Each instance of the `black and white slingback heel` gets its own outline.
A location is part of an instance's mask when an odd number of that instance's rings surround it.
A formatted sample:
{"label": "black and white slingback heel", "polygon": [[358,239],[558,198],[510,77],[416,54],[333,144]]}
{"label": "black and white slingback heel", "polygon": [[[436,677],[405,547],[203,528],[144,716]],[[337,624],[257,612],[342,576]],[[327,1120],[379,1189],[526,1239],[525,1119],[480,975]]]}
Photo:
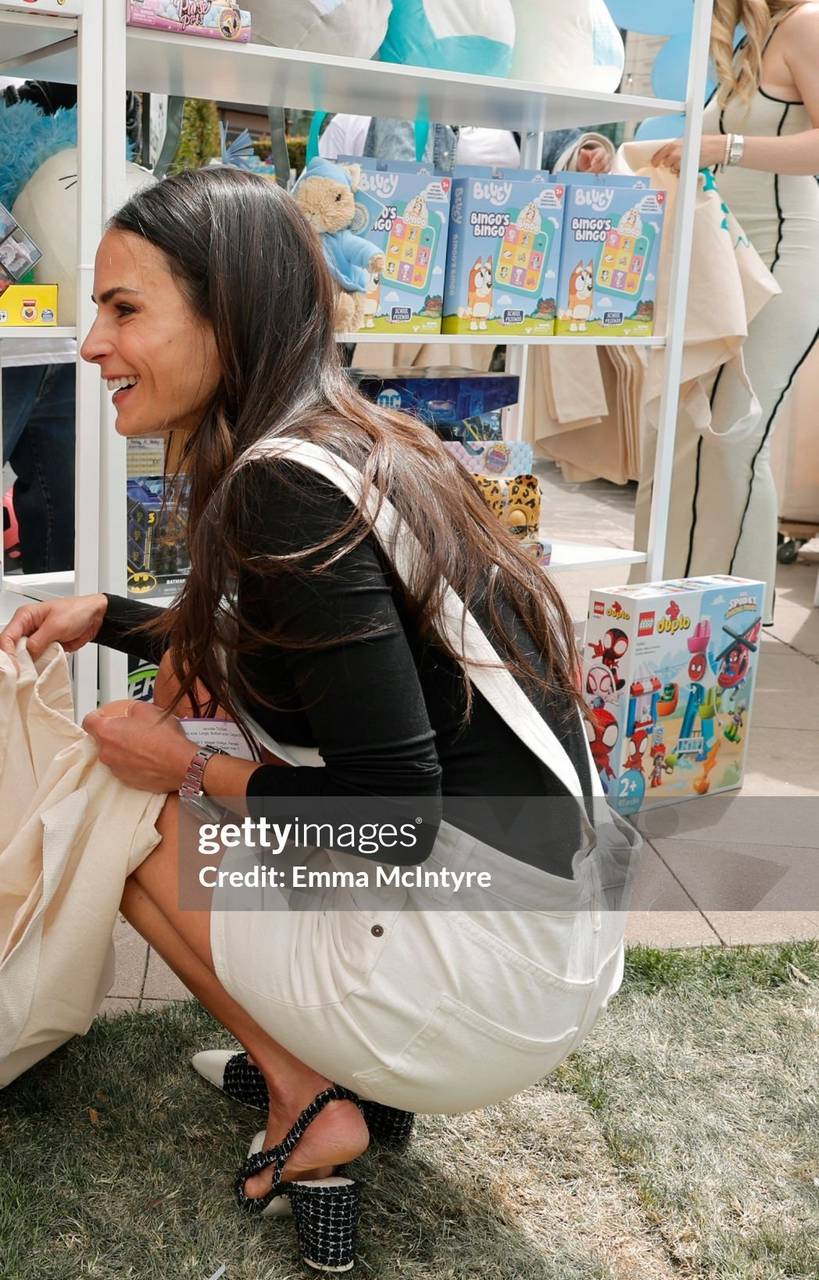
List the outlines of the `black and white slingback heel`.
{"label": "black and white slingback heel", "polygon": [[[227,1050],[207,1050],[195,1054],[191,1061],[193,1067],[201,1076],[233,1099],[246,1105],[267,1111],[269,1104],[268,1091],[263,1075],[255,1065],[249,1062],[246,1053]],[[415,1117],[414,1113],[360,1099],[360,1106],[372,1139],[386,1146],[401,1148],[408,1142],[412,1132]]]}
{"label": "black and white slingback heel", "polygon": [[[341,1176],[333,1176],[325,1179],[281,1182],[286,1162],[309,1125],[329,1102],[346,1099],[360,1105],[356,1094],[340,1085],[332,1085],[320,1093],[301,1113],[281,1143],[251,1155],[236,1176],[235,1189],[240,1206],[247,1212],[262,1214],[275,1202],[285,1197],[290,1201],[303,1261],[313,1269],[328,1272],[343,1272],[351,1269],[354,1264],[355,1241],[359,1212],[358,1189],[354,1180]],[[272,1187],[264,1197],[253,1198],[246,1195],[246,1181],[271,1166],[275,1169]]]}

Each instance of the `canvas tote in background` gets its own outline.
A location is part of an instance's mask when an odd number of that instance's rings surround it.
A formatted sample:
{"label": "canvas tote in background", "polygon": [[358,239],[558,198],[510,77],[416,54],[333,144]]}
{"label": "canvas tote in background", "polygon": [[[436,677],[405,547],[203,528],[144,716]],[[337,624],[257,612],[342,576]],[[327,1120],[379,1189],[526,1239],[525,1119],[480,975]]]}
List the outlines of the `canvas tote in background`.
{"label": "canvas tote in background", "polygon": [[18,671],[10,656],[0,652],[0,1088],[73,1036],[86,1033],[113,981],[113,932],[126,878],[160,842],[154,826],[166,798],[125,786],[97,759],[97,743],[75,723],[67,662],[63,649],[53,644],[35,664],[22,641],[17,650]]}

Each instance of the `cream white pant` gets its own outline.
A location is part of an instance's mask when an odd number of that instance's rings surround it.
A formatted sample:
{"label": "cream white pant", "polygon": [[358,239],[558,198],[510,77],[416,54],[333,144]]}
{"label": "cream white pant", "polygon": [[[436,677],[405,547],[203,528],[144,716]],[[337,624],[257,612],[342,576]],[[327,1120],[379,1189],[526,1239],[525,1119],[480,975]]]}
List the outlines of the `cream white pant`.
{"label": "cream white pant", "polygon": [[[219,910],[229,897],[215,893],[211,937],[216,973],[226,989],[271,1037],[313,1068],[370,1099],[411,1111],[456,1113],[489,1105],[524,1089],[555,1068],[584,1039],[623,979],[623,913],[605,911],[595,880],[595,852],[581,867],[577,884],[516,863],[514,884],[520,899],[496,903],[485,890],[473,900],[445,889],[390,889],[380,904],[355,890],[258,890],[259,910]],[[422,873],[449,867],[496,870],[505,857],[445,823]],[[320,850],[308,861],[311,868],[362,866],[361,860]],[[237,850],[229,856],[232,869],[251,865],[255,854]],[[549,894],[550,912],[527,910],[533,894]]]}

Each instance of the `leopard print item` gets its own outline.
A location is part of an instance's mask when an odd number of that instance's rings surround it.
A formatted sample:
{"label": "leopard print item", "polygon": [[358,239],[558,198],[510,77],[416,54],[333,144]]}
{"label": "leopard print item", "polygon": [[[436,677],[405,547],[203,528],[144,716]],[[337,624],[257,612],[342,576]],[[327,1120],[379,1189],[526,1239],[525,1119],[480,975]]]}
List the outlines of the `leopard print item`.
{"label": "leopard print item", "polygon": [[512,533],[521,538],[536,538],[539,530],[541,513],[541,497],[538,478],[530,473],[511,477],[499,478],[477,475],[473,478],[489,507]]}

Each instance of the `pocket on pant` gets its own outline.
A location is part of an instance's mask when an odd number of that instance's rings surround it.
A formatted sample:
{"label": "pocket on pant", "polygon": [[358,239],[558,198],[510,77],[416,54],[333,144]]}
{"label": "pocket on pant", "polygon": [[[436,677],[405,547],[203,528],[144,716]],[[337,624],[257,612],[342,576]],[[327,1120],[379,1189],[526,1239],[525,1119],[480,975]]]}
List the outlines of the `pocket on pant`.
{"label": "pocket on pant", "polygon": [[335,911],[327,912],[327,923],[332,939],[333,972],[332,980],[337,999],[341,1000],[365,988],[380,963],[401,916],[400,911]]}
{"label": "pocket on pant", "polygon": [[550,1038],[531,1038],[486,1017],[444,992],[429,1016],[392,1063],[354,1073],[354,1088],[367,1098],[404,1109],[432,1113],[460,1113],[488,1105],[518,1093],[554,1069],[568,1053],[580,1028],[567,1012],[567,1024]]}

